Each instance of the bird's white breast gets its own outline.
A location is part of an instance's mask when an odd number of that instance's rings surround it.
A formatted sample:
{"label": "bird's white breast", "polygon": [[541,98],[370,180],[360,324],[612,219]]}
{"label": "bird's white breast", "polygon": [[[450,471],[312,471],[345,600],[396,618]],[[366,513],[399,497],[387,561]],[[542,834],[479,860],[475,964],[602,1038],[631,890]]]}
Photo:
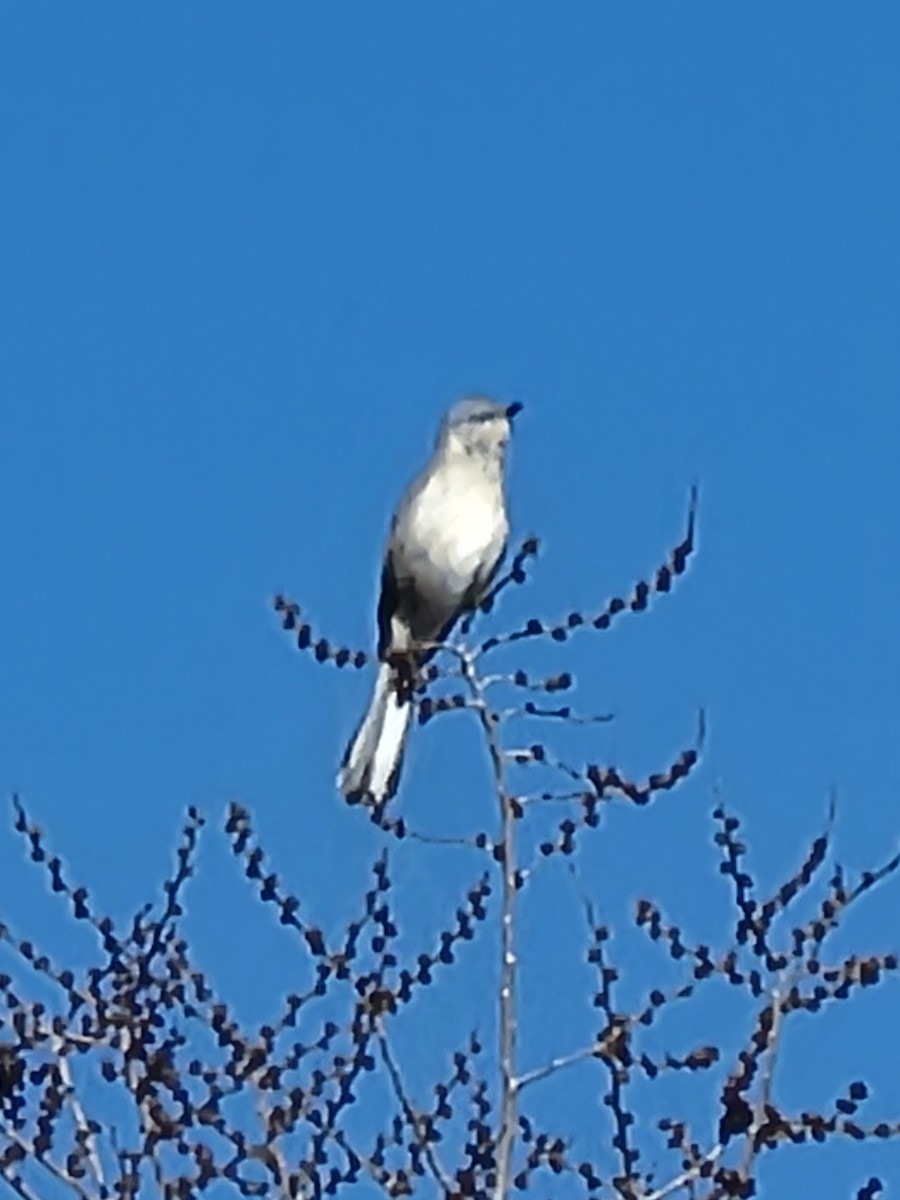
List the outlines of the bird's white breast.
{"label": "bird's white breast", "polygon": [[402,547],[403,569],[409,572],[424,590],[431,591],[430,582],[461,597],[471,586],[475,576],[485,577],[503,549],[508,532],[499,471],[486,470],[480,460],[449,462],[429,476],[407,509],[395,535],[395,543]]}

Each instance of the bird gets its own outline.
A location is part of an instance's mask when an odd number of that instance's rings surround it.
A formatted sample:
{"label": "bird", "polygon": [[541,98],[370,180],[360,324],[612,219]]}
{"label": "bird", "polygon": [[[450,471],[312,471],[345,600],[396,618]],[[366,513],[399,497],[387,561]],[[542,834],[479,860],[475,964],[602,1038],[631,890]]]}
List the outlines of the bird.
{"label": "bird", "polygon": [[377,615],[378,669],[369,704],[345,751],[336,781],[346,800],[381,805],[397,792],[418,669],[447,637],[460,616],[478,607],[486,598],[506,551],[509,529],[505,491],[506,453],[514,418],[523,407],[519,401],[507,405],[480,395],[469,395],[453,403],[441,421],[430,460],[404,492],[394,512],[385,546]]}

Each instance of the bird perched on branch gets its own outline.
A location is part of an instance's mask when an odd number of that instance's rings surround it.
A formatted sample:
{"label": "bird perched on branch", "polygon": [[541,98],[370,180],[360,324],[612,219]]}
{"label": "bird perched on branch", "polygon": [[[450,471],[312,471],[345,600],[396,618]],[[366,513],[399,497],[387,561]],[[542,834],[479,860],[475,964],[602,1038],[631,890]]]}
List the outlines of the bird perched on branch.
{"label": "bird perched on branch", "polygon": [[483,397],[471,396],[456,402],[444,416],[429,463],[403,494],[395,512],[386,544],[377,617],[379,667],[369,705],[347,748],[338,776],[338,786],[348,799],[381,803],[396,792],[418,670],[447,636],[460,615],[477,607],[485,598],[505,552],[509,530],[504,489],[505,457],[513,420],[521,404],[503,405]]}

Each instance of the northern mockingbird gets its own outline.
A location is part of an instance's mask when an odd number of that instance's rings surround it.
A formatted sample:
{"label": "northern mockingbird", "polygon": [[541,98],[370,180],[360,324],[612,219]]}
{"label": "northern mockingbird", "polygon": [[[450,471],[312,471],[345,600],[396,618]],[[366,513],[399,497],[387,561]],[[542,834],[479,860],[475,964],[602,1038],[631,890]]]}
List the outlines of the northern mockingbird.
{"label": "northern mockingbird", "polygon": [[504,491],[505,453],[513,419],[521,404],[503,405],[482,397],[466,397],[453,405],[442,420],[431,459],[406,490],[394,514],[386,545],[377,617],[379,668],[369,705],[345,752],[337,782],[345,797],[379,803],[393,795],[397,787],[418,667],[428,659],[462,613],[474,609],[485,597],[504,554],[509,531]]}

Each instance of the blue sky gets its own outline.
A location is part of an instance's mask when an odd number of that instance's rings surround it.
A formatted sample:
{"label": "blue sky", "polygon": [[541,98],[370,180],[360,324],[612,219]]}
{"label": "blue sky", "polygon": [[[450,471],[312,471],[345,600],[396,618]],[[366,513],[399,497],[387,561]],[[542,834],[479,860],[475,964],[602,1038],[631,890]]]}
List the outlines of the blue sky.
{"label": "blue sky", "polygon": [[[334,795],[333,772],[370,680],[317,667],[294,652],[267,609],[273,591],[287,590],[331,637],[368,647],[385,519],[402,485],[419,468],[447,402],[471,388],[525,401],[510,468],[513,529],[544,539],[534,581],[499,617],[597,607],[654,565],[681,533],[690,482],[700,481],[700,553],[683,586],[652,615],[529,661],[576,668],[583,707],[616,714],[581,751],[641,775],[690,744],[701,704],[710,728],[702,769],[684,790],[640,814],[616,809],[584,862],[585,885],[613,924],[625,925],[626,901],[650,892],[700,932],[713,924],[717,888],[708,814],[719,796],[743,815],[763,881],[771,886],[798,861],[836,791],[838,857],[849,869],[866,867],[896,847],[898,831],[897,445],[900,440],[900,190],[896,5],[576,4],[552,16],[546,6],[236,6],[6,5],[0,15],[0,221],[0,512],[0,788],[19,791],[78,879],[122,918],[153,893],[170,859],[181,812],[192,802],[216,820],[233,796],[250,806],[279,867],[325,922],[346,920],[380,838]],[[220,836],[209,834],[191,913],[199,951],[251,1020],[283,989],[283,943],[243,892]],[[838,1093],[860,1060],[875,1084],[878,1115],[900,1115],[896,995],[891,984],[796,1041],[796,1072],[820,1099]],[[447,719],[422,730],[410,754],[401,803],[420,826],[440,831],[492,813],[474,730]],[[773,1188],[803,1181],[841,1197],[873,1171],[900,1178],[898,1150],[842,1149],[772,1165]],[[54,945],[52,910],[12,834],[0,834],[3,906]],[[397,863],[398,878],[420,896],[422,923],[477,866],[415,851]],[[575,954],[581,934],[562,871],[536,888],[534,930],[567,927]],[[897,948],[896,887],[847,929],[848,946]],[[530,986],[536,1028],[557,999],[536,970]],[[221,912],[253,943],[239,970]]]}

